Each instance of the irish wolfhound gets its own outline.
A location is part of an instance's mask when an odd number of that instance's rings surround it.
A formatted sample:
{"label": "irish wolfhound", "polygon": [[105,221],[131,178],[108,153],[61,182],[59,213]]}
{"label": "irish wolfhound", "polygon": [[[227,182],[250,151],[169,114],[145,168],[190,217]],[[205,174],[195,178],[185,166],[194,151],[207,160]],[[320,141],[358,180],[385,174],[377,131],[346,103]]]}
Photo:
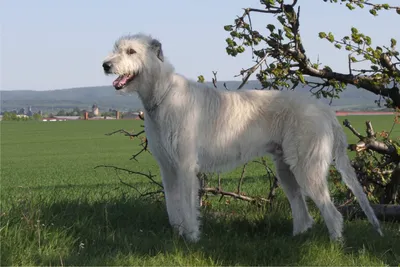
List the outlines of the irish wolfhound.
{"label": "irish wolfhound", "polygon": [[115,44],[114,51],[104,60],[103,67],[106,74],[115,74],[119,77],[113,82],[114,88],[128,92],[137,92],[145,110],[145,127],[150,149],[160,168],[165,192],[166,205],[170,224],[189,240],[196,242],[200,238],[199,221],[199,182],[196,176],[198,172],[218,172],[227,171],[256,157],[272,154],[279,181],[290,203],[293,219],[293,235],[304,232],[313,225],[313,220],[309,213],[304,196],[310,197],[315,203],[322,214],[332,240],[337,240],[342,238],[343,219],[331,200],[327,182],[328,169],[333,160],[344,181],[357,198],[369,221],[381,235],[380,224],[376,217],[348,159],[346,136],[334,113],[329,106],[294,92],[267,90],[218,91],[213,88],[204,88],[175,73],[173,67],[164,57],[161,43],[149,36],[141,34],[121,37]]}

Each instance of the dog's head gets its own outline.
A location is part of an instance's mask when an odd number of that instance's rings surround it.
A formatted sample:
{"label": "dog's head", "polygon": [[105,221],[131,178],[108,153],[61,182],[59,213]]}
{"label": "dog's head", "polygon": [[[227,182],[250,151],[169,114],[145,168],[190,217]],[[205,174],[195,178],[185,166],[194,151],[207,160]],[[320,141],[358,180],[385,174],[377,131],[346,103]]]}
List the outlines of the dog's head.
{"label": "dog's head", "polygon": [[113,52],[103,61],[103,67],[105,74],[113,74],[118,75],[117,79],[112,83],[116,90],[122,90],[126,92],[132,92],[136,91],[147,82],[155,79],[158,73],[160,73],[164,58],[161,44],[158,40],[154,39],[149,36],[141,34],[137,34],[135,35],[123,36],[116,41]]}

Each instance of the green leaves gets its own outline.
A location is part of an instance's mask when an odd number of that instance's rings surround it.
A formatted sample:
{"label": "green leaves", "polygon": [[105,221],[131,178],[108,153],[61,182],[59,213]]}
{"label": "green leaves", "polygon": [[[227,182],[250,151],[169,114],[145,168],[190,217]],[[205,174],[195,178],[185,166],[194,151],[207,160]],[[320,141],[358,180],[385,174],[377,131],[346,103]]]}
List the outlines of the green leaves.
{"label": "green leaves", "polygon": [[268,24],[267,27],[270,31],[271,33],[275,30],[275,26],[272,24]]}
{"label": "green leaves", "polygon": [[263,0],[263,2],[267,7],[271,7],[275,5],[275,0]]}
{"label": "green leaves", "polygon": [[285,36],[289,39],[293,39],[294,37],[294,36],[291,29],[289,27],[285,26],[283,27],[285,32]]}
{"label": "green leaves", "polygon": [[395,49],[395,47],[397,43],[397,41],[393,38],[389,41],[391,41],[391,48],[394,49]]}
{"label": "green leaves", "polygon": [[377,72],[378,70],[379,72],[379,67],[375,65],[371,65],[371,69]]}
{"label": "green leaves", "polygon": [[245,50],[246,49],[242,46],[238,46],[236,49],[237,52],[239,53],[243,53]]}
{"label": "green leaves", "polygon": [[376,10],[375,9],[371,9],[370,11],[369,9],[369,13],[375,16],[377,16],[378,15]]}
{"label": "green leaves", "polygon": [[343,48],[342,47],[341,45],[337,43],[336,45],[335,43],[335,47],[339,49]]}
{"label": "green leaves", "polygon": [[225,31],[232,31],[233,30],[233,26],[231,25],[225,25],[224,28]]}
{"label": "green leaves", "polygon": [[365,42],[367,45],[371,45],[372,42],[370,37],[369,36],[365,36],[364,38]]}
{"label": "green leaves", "polygon": [[284,16],[282,15],[281,15],[277,17],[278,21],[283,25],[285,25],[286,20]]}
{"label": "green leaves", "polygon": [[229,47],[232,47],[236,46],[236,42],[231,39],[232,38],[227,38],[226,40],[226,44],[227,43]]}
{"label": "green leaves", "polygon": [[296,75],[303,84],[307,83],[306,82],[303,75],[300,71],[296,71]]}
{"label": "green leaves", "polygon": [[327,36],[325,32],[320,32],[319,34],[319,38],[323,39],[327,37],[325,36]]}
{"label": "green leaves", "polygon": [[330,32],[329,31],[328,37],[326,39],[332,43],[335,39],[334,40],[334,35]]}
{"label": "green leaves", "polygon": [[203,75],[199,75],[201,76],[198,76],[198,81],[196,82],[203,83],[205,82],[205,79]]}
{"label": "green leaves", "polygon": [[330,31],[327,35],[325,32],[321,32],[317,35],[319,35],[319,38],[324,39],[326,39],[331,42],[334,42],[335,39],[333,34]]}
{"label": "green leaves", "polygon": [[349,3],[347,3],[346,6],[349,10],[353,10],[356,8],[354,6]]}
{"label": "green leaves", "polygon": [[[245,51],[245,48],[241,45],[238,46],[236,42],[232,39],[230,38],[226,38],[226,42],[228,46],[226,49],[227,54],[235,57],[237,54],[242,53]],[[233,34],[236,36],[238,35]]]}

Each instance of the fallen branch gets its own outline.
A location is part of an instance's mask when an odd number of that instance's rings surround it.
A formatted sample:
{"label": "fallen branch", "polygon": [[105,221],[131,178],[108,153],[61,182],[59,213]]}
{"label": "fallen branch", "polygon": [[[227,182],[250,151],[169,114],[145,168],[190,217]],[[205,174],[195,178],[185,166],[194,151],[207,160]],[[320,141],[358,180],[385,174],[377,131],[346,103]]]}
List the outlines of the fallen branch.
{"label": "fallen branch", "polygon": [[[393,205],[375,204],[371,204],[373,210],[376,215],[380,220],[387,221],[400,221],[400,205]],[[339,212],[340,212],[348,219],[361,218],[365,218],[365,214],[358,205],[345,205],[347,206],[342,206],[338,207]]]}
{"label": "fallen branch", "polygon": [[[353,134],[357,136],[360,140],[358,143],[349,145],[348,149],[358,152],[367,151],[371,153],[356,154],[357,156],[352,162],[352,166],[356,171],[358,179],[363,186],[365,190],[376,197],[380,204],[389,204],[398,203],[398,189],[400,185],[400,156],[394,144],[388,138],[390,134],[384,134],[386,142],[378,141],[376,138],[376,134],[370,121],[366,121],[366,136],[361,135],[350,123],[346,118],[343,123],[344,126],[351,130]],[[380,159],[372,152],[376,152],[382,155]],[[374,168],[371,166],[377,166]]]}
{"label": "fallen branch", "polygon": [[242,200],[247,201],[252,203],[263,202],[267,203],[270,202],[268,199],[263,198],[251,197],[240,194],[236,194],[238,193],[224,191],[217,188],[205,187],[207,188],[203,188],[200,190],[204,193],[210,193],[214,195],[228,196],[233,197],[233,198]]}

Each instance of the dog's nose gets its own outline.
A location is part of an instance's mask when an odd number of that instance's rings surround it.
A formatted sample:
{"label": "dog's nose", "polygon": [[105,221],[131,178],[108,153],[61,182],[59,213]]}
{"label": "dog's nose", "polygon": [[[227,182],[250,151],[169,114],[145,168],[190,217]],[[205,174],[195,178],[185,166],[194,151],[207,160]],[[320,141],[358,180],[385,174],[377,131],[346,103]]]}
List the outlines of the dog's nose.
{"label": "dog's nose", "polygon": [[112,66],[113,65],[109,62],[104,62],[103,65],[102,65],[105,72],[109,72]]}

